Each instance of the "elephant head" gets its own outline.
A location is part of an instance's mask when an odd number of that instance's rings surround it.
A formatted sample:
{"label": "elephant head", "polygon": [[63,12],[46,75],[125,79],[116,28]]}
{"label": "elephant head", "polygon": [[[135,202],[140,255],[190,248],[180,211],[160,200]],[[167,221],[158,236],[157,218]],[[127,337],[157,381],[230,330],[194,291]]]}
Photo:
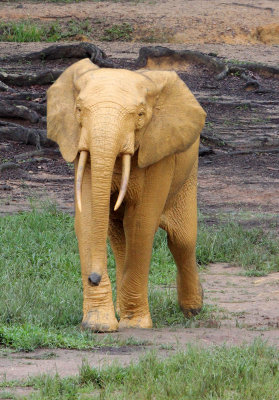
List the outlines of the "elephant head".
{"label": "elephant head", "polygon": [[47,95],[47,115],[48,137],[58,143],[63,157],[66,161],[71,162],[78,158],[76,189],[78,212],[81,212],[81,187],[83,172],[89,155],[90,156],[92,192],[92,226],[94,238],[92,249],[91,283],[98,286],[104,268],[108,225],[111,184],[114,166],[117,157],[122,157],[122,176],[121,187],[115,209],[119,207],[125,195],[129,177],[131,157],[138,151],[138,167],[145,168],[172,154],[185,151],[196,141],[204,125],[205,113],[188,88],[175,72],[138,70],[134,72],[120,69],[107,69],[99,68],[88,59],[84,59],[70,66],[49,89]]}

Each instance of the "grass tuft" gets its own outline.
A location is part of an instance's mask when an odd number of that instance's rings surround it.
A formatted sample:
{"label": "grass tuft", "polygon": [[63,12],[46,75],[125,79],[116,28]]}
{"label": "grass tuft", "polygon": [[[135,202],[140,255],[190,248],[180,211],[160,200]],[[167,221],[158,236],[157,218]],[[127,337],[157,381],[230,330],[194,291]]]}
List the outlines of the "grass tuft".
{"label": "grass tuft", "polygon": [[93,28],[90,21],[88,20],[79,21],[73,20],[68,21],[66,25],[60,24],[59,22],[55,22],[43,24],[39,24],[32,21],[25,20],[18,22],[4,22],[0,23],[0,41],[17,42],[36,42],[40,41],[51,42],[55,42],[61,40],[65,40],[80,34],[87,35],[91,33]]}
{"label": "grass tuft", "polygon": [[197,248],[197,257],[198,263],[202,266],[215,262],[228,262],[236,264],[244,268],[247,275],[261,276],[274,271],[279,271],[279,252],[278,241],[274,235],[267,233],[262,229],[257,228],[249,229],[244,229],[240,224],[233,222],[229,222],[222,225],[208,227],[204,223],[200,223],[199,228]]}
{"label": "grass tuft", "polygon": [[132,26],[128,23],[124,23],[120,24],[115,24],[113,25],[109,28],[105,29],[104,34],[104,35],[101,39],[101,40],[108,41],[128,41],[132,40],[132,36],[133,30]]}
{"label": "grass tuft", "polygon": [[130,41],[132,38],[133,28],[129,23],[115,24],[105,29],[105,21],[94,19],[89,19],[81,20],[72,19],[62,22],[40,23],[31,20],[27,20],[12,22],[0,22],[0,41],[17,42],[36,42],[41,41],[50,42],[54,42],[72,39],[78,39],[78,37],[82,36],[88,40],[122,41]]}

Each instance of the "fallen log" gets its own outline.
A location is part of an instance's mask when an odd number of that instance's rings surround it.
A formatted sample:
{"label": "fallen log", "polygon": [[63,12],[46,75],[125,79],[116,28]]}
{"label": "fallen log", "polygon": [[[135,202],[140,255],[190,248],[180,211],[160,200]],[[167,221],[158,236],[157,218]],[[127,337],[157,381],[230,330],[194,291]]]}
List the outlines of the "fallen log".
{"label": "fallen log", "polygon": [[8,101],[0,100],[0,117],[13,118],[18,118],[30,121],[31,123],[35,123],[39,122],[40,118],[40,117],[36,111],[32,110],[24,105],[13,105],[13,101]]}
{"label": "fallen log", "polygon": [[[14,100],[8,99],[2,100],[0,96],[0,105],[3,101],[4,102],[8,105],[13,106],[22,106],[35,112],[41,114],[39,115],[45,116],[46,114],[46,104],[41,104],[37,102],[28,101],[15,99]],[[9,117],[9,115],[6,116]]]}
{"label": "fallen log", "polygon": [[171,59],[172,62],[181,63],[197,64],[201,64],[205,65],[211,69],[219,75],[224,73],[228,69],[225,63],[217,58],[208,55],[197,51],[187,50],[178,51],[169,49],[170,48],[159,46],[150,46],[148,47],[142,47],[139,51],[139,56],[136,62],[136,67],[141,68],[148,67],[148,63],[151,58],[158,64],[165,59]]}
{"label": "fallen log", "polygon": [[38,102],[41,103],[45,103],[46,101],[46,95],[38,92],[33,93],[35,92],[29,93],[31,92],[14,92],[14,93],[2,95],[0,93],[0,99],[3,100],[28,100],[26,101],[34,100],[34,101],[38,99]]}
{"label": "fallen log", "polygon": [[20,125],[2,121],[0,121],[0,138],[3,139],[19,142],[21,143],[35,145],[37,149],[41,149],[41,146],[50,147],[56,146],[53,141],[47,138],[46,130],[42,129],[32,128],[27,128]]}
{"label": "fallen log", "polygon": [[10,162],[6,162],[2,164],[0,164],[0,172],[4,171],[5,170],[11,169],[20,168],[20,165],[16,164],[18,163]]}
{"label": "fallen log", "polygon": [[0,81],[0,93],[1,91],[4,92],[14,92],[16,91],[4,83]]}
{"label": "fallen log", "polygon": [[88,58],[94,63],[99,66],[102,67],[114,68],[114,64],[112,61],[106,60],[106,55],[100,48],[93,44],[88,42],[82,42],[78,44],[54,45],[46,48],[40,51],[34,52],[24,55],[15,56],[11,56],[4,58],[0,58],[0,60],[7,61],[31,60],[53,60],[69,58],[79,59]]}
{"label": "fallen log", "polygon": [[230,155],[244,155],[249,154],[266,153],[279,153],[279,148],[272,148],[268,149],[259,149],[249,150],[235,151],[231,151],[227,153]]}
{"label": "fallen log", "polygon": [[60,154],[60,152],[58,149],[54,148],[43,148],[45,149],[37,150],[36,150],[19,154],[14,156],[14,159],[19,160],[24,160],[24,159],[36,156],[56,156]]}
{"label": "fallen log", "polygon": [[18,74],[12,73],[0,72],[0,80],[7,84],[9,84],[21,87],[34,85],[38,84],[41,85],[45,85],[53,83],[61,74],[64,70],[47,70],[36,74]]}

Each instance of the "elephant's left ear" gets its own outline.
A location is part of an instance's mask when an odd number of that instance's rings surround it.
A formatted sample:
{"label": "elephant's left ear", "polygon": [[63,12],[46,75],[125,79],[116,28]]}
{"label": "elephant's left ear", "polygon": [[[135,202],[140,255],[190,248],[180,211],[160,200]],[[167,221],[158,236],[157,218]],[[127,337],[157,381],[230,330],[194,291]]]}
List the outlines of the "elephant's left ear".
{"label": "elephant's left ear", "polygon": [[152,117],[143,134],[139,149],[138,163],[141,168],[146,167],[169,155],[185,151],[188,148],[197,140],[204,126],[206,114],[193,95],[188,88],[175,72],[161,71],[138,71],[143,75],[152,80],[155,85],[155,92],[151,94],[151,98],[156,99],[153,108]]}

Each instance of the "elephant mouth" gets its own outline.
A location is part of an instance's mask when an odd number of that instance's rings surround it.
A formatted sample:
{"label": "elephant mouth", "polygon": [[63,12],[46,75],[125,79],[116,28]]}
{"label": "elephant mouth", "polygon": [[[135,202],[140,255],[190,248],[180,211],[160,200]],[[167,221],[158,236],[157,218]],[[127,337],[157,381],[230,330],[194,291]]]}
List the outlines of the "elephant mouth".
{"label": "elephant mouth", "polygon": [[[122,164],[121,181],[119,193],[117,200],[114,207],[115,212],[121,205],[126,193],[128,185],[130,175],[131,163],[131,154],[122,154]],[[77,204],[79,212],[83,211],[82,210],[81,191],[82,193],[82,184],[84,172],[87,160],[88,160],[89,152],[84,150],[80,152],[77,170],[76,184],[76,188]]]}

